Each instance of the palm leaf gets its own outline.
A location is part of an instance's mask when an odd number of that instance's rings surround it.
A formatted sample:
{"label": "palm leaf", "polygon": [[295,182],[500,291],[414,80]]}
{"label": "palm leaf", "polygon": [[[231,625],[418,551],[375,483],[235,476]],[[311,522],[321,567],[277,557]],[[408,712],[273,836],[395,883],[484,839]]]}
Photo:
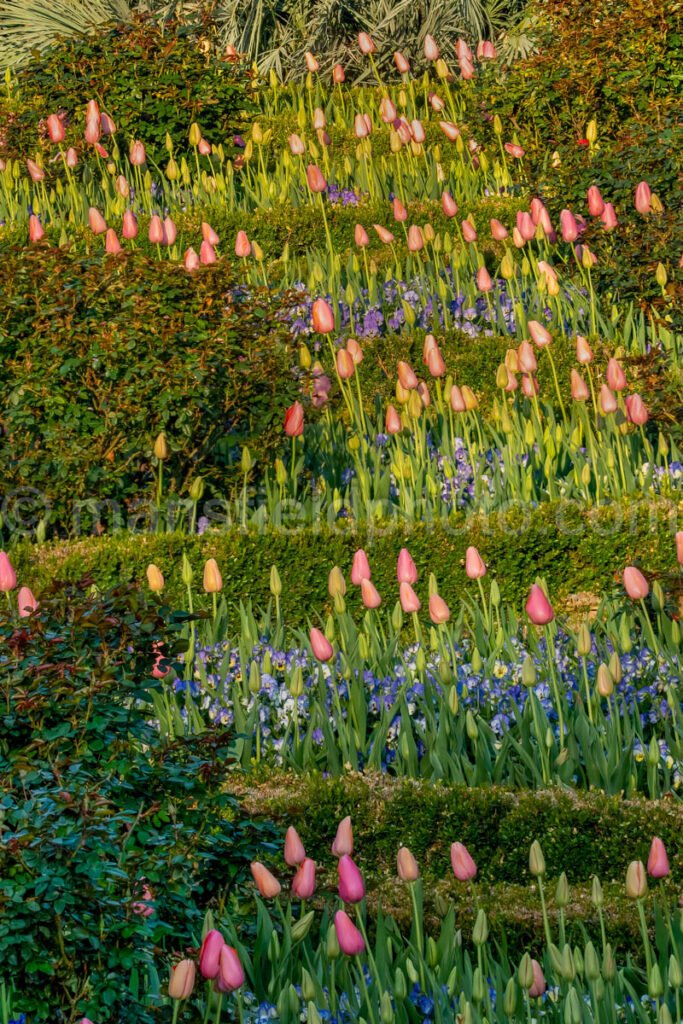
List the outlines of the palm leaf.
{"label": "palm leaf", "polygon": [[0,0],[0,68],[25,63],[34,51],[43,51],[59,37],[91,33],[107,22],[129,20],[131,12],[126,0]]}

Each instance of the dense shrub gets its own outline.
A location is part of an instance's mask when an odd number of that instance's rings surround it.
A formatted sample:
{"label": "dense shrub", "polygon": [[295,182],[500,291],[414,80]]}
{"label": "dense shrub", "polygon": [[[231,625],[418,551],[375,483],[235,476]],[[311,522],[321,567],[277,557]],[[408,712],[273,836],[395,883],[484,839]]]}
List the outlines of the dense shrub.
{"label": "dense shrub", "polygon": [[242,129],[246,113],[252,109],[250,76],[244,64],[230,63],[204,51],[192,28],[174,20],[162,30],[152,20],[138,17],[129,24],[109,26],[94,36],[80,36],[62,40],[17,73],[18,99],[10,89],[0,101],[0,137],[5,139],[5,150],[10,154],[26,155],[46,134],[44,119],[51,113],[66,111],[70,125],[67,144],[82,145],[86,101],[93,98],[115,119],[118,140],[125,151],[131,138],[142,140],[157,163],[164,157],[167,133],[176,149],[188,150],[188,130],[191,122],[198,122],[207,138],[216,144],[232,141],[232,135]]}
{"label": "dense shrub", "polygon": [[[139,592],[124,587],[94,599],[73,586],[45,595],[38,613],[20,624],[0,614],[1,735],[0,754],[0,977],[22,994],[21,1007],[33,1021],[70,1021],[85,1014],[98,1021],[135,1020],[143,1024],[154,1019],[137,1000],[144,993],[147,1006],[159,990],[159,952],[198,946],[205,906],[232,895],[248,875],[248,863],[274,835],[267,825],[251,825],[234,798],[220,789],[232,765],[229,733],[161,747],[152,720],[151,700],[164,684],[150,677],[158,642],[173,659],[173,619],[146,605]],[[146,917],[135,911],[145,882],[153,894],[154,914]]]}
{"label": "dense shrub", "polygon": [[[22,542],[11,554],[21,581],[39,591],[54,579],[77,580],[88,570],[101,588],[119,581],[143,581],[148,563],[155,562],[165,575],[167,601],[181,607],[186,594],[181,579],[181,558],[185,551],[199,580],[205,558],[215,557],[223,573],[224,595],[231,613],[240,601],[252,600],[254,608],[265,607],[270,599],[270,567],[276,563],[283,581],[282,609],[290,625],[304,625],[308,616],[329,606],[328,572],[335,563],[348,575],[354,551],[362,545],[369,553],[374,581],[382,595],[396,591],[396,560],[401,546],[408,546],[423,580],[435,571],[443,594],[458,593],[467,582],[463,564],[467,545],[476,544],[498,583],[504,600],[520,609],[536,574],[543,575],[557,604],[570,595],[583,595],[590,602],[607,592],[623,566],[634,563],[660,578],[666,591],[680,592],[673,531],[680,527],[681,507],[669,502],[616,505],[585,512],[570,503],[546,503],[541,507],[467,519],[460,514],[448,522],[382,525],[366,530],[334,529],[324,526],[297,530],[295,515],[289,529],[247,533],[235,528],[194,537],[181,534],[124,534],[37,546]],[[360,610],[360,598],[355,592],[349,596],[351,610]]]}
{"label": "dense shrub", "polygon": [[0,293],[0,386],[4,395],[0,413],[4,495],[26,492],[40,497],[33,509],[33,527],[42,515],[64,529],[75,499],[115,500],[123,507],[153,497],[153,442],[160,431],[166,432],[170,454],[164,465],[165,494],[186,494],[189,483],[200,474],[205,478],[208,494],[215,485],[224,495],[244,444],[249,444],[259,459],[281,441],[284,410],[296,393],[287,338],[277,335],[267,293],[244,301],[230,289],[235,283],[226,260],[193,277],[176,265],[148,261],[135,253],[109,260],[40,247],[2,261]]}

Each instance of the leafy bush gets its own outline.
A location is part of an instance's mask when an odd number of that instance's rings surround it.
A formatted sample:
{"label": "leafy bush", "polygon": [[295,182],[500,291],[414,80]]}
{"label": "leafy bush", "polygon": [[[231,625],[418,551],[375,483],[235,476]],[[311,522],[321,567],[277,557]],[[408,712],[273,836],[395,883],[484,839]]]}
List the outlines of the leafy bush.
{"label": "leafy bush", "polygon": [[[179,534],[127,534],[42,545],[22,543],[11,552],[21,582],[39,591],[57,577],[78,580],[87,570],[103,589],[121,581],[143,581],[148,563],[157,563],[166,578],[166,600],[181,607],[186,594],[181,579],[181,559],[185,551],[199,580],[205,559],[215,556],[223,574],[224,594],[229,610],[243,600],[251,600],[255,609],[268,605],[270,569],[276,563],[283,581],[282,610],[291,626],[304,625],[311,611],[321,611],[331,603],[327,588],[329,570],[337,563],[347,575],[356,548],[363,546],[368,551],[374,580],[381,594],[392,592],[396,584],[396,561],[400,548],[407,545],[424,580],[434,571],[445,594],[467,585],[464,564],[466,546],[476,544],[499,585],[504,600],[520,609],[536,574],[544,575],[555,603],[575,594],[590,602],[606,592],[620,569],[635,562],[660,578],[666,591],[680,589],[673,534],[682,510],[671,502],[617,505],[585,511],[570,503],[545,503],[542,507],[469,518],[458,514],[447,522],[378,525],[368,530],[332,529],[321,522],[317,528],[297,529],[295,514],[289,529],[245,533],[237,528],[195,536]],[[350,609],[361,608],[359,595],[351,594]]]}
{"label": "leafy bush", "polygon": [[[133,1019],[144,1024],[155,1019],[138,1001],[141,992],[151,1004],[159,990],[159,949],[175,950],[199,945],[204,908],[215,900],[230,898],[248,874],[248,863],[274,836],[268,825],[251,825],[235,798],[222,792],[223,782],[232,765],[229,734],[161,747],[152,721],[151,699],[163,691],[163,682],[150,676],[159,645],[173,658],[173,618],[146,605],[139,591],[124,587],[93,599],[76,587],[56,588],[43,597],[38,613],[20,624],[0,614],[2,733],[0,747],[0,976],[22,994],[21,1008],[36,1020],[72,1020],[85,1014],[101,1021]],[[152,892],[154,911],[149,917],[135,911],[146,883]]]}
{"label": "leafy bush", "polygon": [[17,72],[19,101],[6,97],[0,100],[0,134],[10,155],[27,153],[46,134],[44,120],[51,113],[66,110],[70,124],[67,144],[81,145],[86,101],[93,97],[115,120],[120,147],[127,151],[129,139],[141,139],[156,162],[162,160],[167,134],[178,149],[187,150],[189,124],[198,122],[207,138],[216,144],[231,140],[233,133],[241,129],[246,111],[251,109],[249,73],[243,64],[230,63],[204,52],[190,28],[174,20],[163,31],[148,18],[137,17],[130,23],[110,26],[95,36],[78,36],[56,42],[47,52]]}
{"label": "leafy bush", "polygon": [[245,300],[230,290],[235,283],[226,260],[191,277],[180,266],[148,261],[135,253],[109,261],[41,247],[2,261],[0,311],[0,384],[4,394],[0,451],[4,466],[5,494],[29,491],[52,509],[49,518],[63,529],[69,522],[73,499],[114,500],[126,508],[152,495],[152,450],[157,433],[165,430],[171,455],[164,465],[165,494],[186,493],[189,482],[200,474],[224,495],[243,445],[249,443],[258,457],[281,441],[284,410],[296,393],[288,344],[274,329],[268,293]]}

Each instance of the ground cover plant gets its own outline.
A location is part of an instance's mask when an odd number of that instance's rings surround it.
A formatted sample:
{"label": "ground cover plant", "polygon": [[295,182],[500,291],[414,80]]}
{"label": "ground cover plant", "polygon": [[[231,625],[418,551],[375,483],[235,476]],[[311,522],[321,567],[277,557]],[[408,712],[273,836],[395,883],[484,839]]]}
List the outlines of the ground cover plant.
{"label": "ground cover plant", "polygon": [[59,40],[39,4],[11,2],[0,14],[21,42],[0,98],[0,1024],[302,1020],[310,1024],[680,1021],[683,980],[683,920],[681,914],[683,510],[683,236],[677,66],[681,53],[681,4],[546,2],[348,8],[150,3],[64,10]]}

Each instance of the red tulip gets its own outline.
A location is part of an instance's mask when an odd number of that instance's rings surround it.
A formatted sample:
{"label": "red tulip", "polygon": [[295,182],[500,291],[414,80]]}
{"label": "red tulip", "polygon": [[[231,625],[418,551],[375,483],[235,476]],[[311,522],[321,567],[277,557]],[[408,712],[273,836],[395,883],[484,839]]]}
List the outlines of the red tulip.
{"label": "red tulip", "polygon": [[319,629],[312,627],[310,630],[309,637],[313,655],[320,661],[326,662],[330,660],[334,655],[333,647],[325,636]]}
{"label": "red tulip", "polygon": [[365,943],[362,935],[345,911],[341,910],[336,912],[334,920],[335,930],[340,949],[348,956],[359,955],[365,950]]}
{"label": "red tulip", "polygon": [[262,863],[256,861],[251,863],[250,867],[253,878],[259,892],[262,897],[268,899],[278,896],[281,890],[281,886],[279,882],[275,877]]}
{"label": "red tulip", "polygon": [[433,623],[438,625],[449,621],[450,617],[450,610],[445,600],[436,593],[429,597],[429,614]]}
{"label": "red tulip", "polygon": [[222,935],[219,931],[212,929],[206,934],[200,950],[199,961],[199,966],[200,972],[205,979],[213,979],[218,975],[220,964],[220,956],[222,948],[225,946],[225,941]]}
{"label": "red tulip", "polygon": [[304,413],[302,405],[297,400],[286,410],[284,428],[286,434],[291,437],[297,437],[302,435],[304,430]]}
{"label": "red tulip", "polygon": [[623,576],[623,584],[628,596],[633,600],[643,600],[649,594],[649,584],[643,575],[636,567],[630,566],[624,569]]}
{"label": "red tulip", "polygon": [[451,847],[451,859],[452,869],[456,879],[463,882],[472,880],[476,877],[477,869],[476,865],[465,845],[456,841]]}
{"label": "red tulip", "polygon": [[652,841],[647,864],[647,872],[654,878],[662,878],[667,876],[670,872],[670,867],[668,858],[663,841],[659,837],[654,837]]}
{"label": "red tulip", "polygon": [[533,624],[538,625],[545,625],[552,621],[554,617],[554,613],[551,605],[546,595],[543,590],[538,584],[534,584],[531,588],[530,594],[526,604],[526,613]]}
{"label": "red tulip", "polygon": [[350,856],[353,852],[353,835],[351,817],[347,816],[339,823],[334,841],[333,841],[331,849],[333,856],[340,857],[346,855]]}
{"label": "red tulip", "polygon": [[309,899],[314,895],[316,884],[316,866],[314,861],[309,858],[305,858],[299,865],[292,883],[292,891],[294,895],[303,900]]}
{"label": "red tulip", "polygon": [[338,864],[339,886],[339,896],[346,903],[358,903],[365,897],[365,887],[361,872],[349,854],[343,854],[340,858]]}
{"label": "red tulip", "polygon": [[306,858],[305,849],[296,829],[292,826],[289,826],[286,833],[284,847],[284,858],[286,863],[290,866],[295,867],[302,863]]}
{"label": "red tulip", "polygon": [[334,311],[324,298],[319,298],[314,301],[312,308],[312,322],[313,330],[321,334],[331,333],[335,328]]}

